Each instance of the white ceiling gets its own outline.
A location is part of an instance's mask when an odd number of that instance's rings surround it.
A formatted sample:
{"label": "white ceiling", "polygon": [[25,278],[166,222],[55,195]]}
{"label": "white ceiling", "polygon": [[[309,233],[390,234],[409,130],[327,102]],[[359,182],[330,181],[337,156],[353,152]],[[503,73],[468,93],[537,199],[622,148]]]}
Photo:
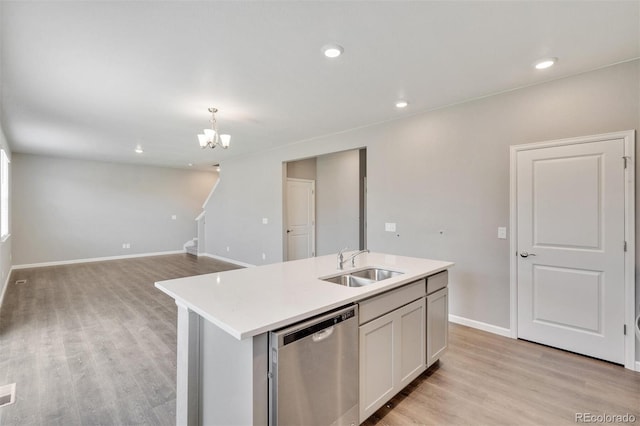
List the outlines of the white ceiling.
{"label": "white ceiling", "polygon": [[[171,2],[107,1],[1,1],[2,123],[13,151],[112,161],[184,167],[191,162],[204,167],[231,157],[399,117],[640,57],[640,1],[509,1],[449,1],[267,2],[175,1]],[[230,149],[200,150],[196,136],[209,122],[208,106],[217,106],[220,131],[233,135]],[[321,46],[333,42],[344,46],[344,55],[331,61],[322,55]],[[536,59],[549,56],[560,57],[559,63],[549,70],[537,71],[531,65]],[[405,97],[411,104],[404,110],[396,110],[394,102]],[[141,156],[133,152],[138,143],[146,150]]]}

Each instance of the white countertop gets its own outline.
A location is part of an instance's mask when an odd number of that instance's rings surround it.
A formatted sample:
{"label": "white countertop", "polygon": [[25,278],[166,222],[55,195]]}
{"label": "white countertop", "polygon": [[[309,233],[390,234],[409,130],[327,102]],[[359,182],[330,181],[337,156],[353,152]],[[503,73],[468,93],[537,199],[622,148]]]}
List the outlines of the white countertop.
{"label": "white countertop", "polygon": [[[346,263],[343,272],[336,268],[336,255],[331,255],[268,265],[157,282],[156,287],[175,299],[177,303],[185,306],[240,340],[288,325],[352,302],[361,300],[452,267],[452,262],[416,258],[375,253],[368,253],[356,257],[356,267],[351,267],[351,262]],[[367,267],[378,267],[403,272],[401,275],[362,287],[347,287],[318,279]]]}

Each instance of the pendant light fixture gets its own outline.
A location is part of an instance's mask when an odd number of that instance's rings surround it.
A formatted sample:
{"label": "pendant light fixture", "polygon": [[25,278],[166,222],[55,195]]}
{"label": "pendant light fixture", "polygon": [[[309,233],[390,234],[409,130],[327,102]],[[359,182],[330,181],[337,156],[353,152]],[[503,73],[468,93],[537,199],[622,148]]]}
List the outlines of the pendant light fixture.
{"label": "pendant light fixture", "polygon": [[220,134],[217,127],[217,123],[215,115],[218,111],[218,109],[213,107],[208,108],[208,110],[211,114],[211,128],[207,129],[204,129],[203,134],[198,134],[198,138],[200,147],[204,149],[208,147],[213,149],[217,146],[221,146],[223,149],[227,149],[230,144],[230,140],[231,136],[228,134]]}

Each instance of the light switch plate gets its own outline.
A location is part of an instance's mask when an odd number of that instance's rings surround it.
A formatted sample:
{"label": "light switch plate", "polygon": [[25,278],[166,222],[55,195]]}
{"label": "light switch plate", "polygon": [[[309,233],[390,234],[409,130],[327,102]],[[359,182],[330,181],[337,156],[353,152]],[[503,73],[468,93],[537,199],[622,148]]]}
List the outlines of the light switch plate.
{"label": "light switch plate", "polygon": [[507,237],[507,228],[505,227],[498,227],[498,238],[501,239],[506,239]]}
{"label": "light switch plate", "polygon": [[396,223],[385,223],[385,231],[388,232],[396,232]]}
{"label": "light switch plate", "polygon": [[262,218],[262,223],[264,224],[268,224],[268,218]]}

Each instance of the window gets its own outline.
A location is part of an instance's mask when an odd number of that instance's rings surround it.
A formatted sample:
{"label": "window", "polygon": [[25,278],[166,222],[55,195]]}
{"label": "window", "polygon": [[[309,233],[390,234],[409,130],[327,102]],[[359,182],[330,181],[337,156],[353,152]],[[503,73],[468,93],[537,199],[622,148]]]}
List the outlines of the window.
{"label": "window", "polygon": [[6,150],[0,150],[0,238],[4,241],[9,235],[9,161],[5,151]]}

